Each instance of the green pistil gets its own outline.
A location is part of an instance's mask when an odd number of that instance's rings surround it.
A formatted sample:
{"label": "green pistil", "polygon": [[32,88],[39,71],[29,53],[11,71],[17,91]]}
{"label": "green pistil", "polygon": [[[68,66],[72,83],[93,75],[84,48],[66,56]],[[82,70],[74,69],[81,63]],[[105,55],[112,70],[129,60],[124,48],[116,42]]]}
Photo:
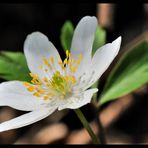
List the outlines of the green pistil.
{"label": "green pistil", "polygon": [[68,85],[68,83],[64,78],[59,72],[58,72],[54,73],[54,74],[51,81],[51,85],[54,90],[60,94],[66,95],[64,94],[68,93],[69,88],[67,87]]}

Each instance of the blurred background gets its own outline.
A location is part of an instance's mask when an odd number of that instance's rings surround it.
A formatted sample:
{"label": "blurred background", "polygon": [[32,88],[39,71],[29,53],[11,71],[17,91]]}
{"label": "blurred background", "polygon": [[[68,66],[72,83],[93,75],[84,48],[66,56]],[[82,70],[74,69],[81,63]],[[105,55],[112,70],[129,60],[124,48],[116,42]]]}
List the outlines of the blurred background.
{"label": "blurred background", "polygon": [[[63,53],[59,38],[62,26],[66,20],[71,20],[75,26],[82,17],[88,15],[97,16],[99,25],[105,29],[107,33],[107,42],[111,42],[119,36],[121,35],[123,39],[121,51],[130,49],[126,47],[131,47],[138,42],[143,40],[148,37],[148,4],[110,4],[82,3],[76,4],[56,3],[52,3],[47,5],[35,4],[0,4],[0,50],[9,51],[23,51],[23,47],[24,41],[27,35],[35,31],[39,31],[47,35],[60,52],[61,56]],[[125,143],[148,143],[148,101],[147,84],[131,94],[120,98],[119,100],[105,104],[101,109],[100,119],[105,129],[107,143],[113,144],[118,143],[122,144]],[[60,112],[55,112],[54,114],[43,120],[34,124],[18,129],[0,133],[0,144],[54,144],[58,143],[63,144],[91,144],[91,139],[72,110],[65,110]],[[0,107],[0,122],[7,120],[24,113],[25,112],[17,111],[8,107]],[[94,122],[93,111],[92,106],[89,104],[81,108],[96,133],[99,133]],[[101,78],[100,83],[100,92],[104,85],[104,83],[110,70],[114,63],[111,66]],[[2,78],[0,81],[3,82]]]}

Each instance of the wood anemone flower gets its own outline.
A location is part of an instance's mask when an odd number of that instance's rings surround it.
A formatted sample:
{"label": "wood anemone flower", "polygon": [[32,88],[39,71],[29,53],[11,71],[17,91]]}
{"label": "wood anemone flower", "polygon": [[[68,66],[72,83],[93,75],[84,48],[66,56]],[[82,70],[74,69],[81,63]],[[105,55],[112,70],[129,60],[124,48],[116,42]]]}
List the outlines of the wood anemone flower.
{"label": "wood anemone flower", "polygon": [[8,130],[22,127],[31,124],[40,120],[48,116],[53,113],[56,109],[60,110],[65,109],[76,109],[81,107],[91,102],[91,99],[94,93],[98,91],[98,88],[89,89],[91,85],[97,81],[109,66],[117,54],[120,48],[121,41],[121,37],[119,37],[114,41],[105,45],[97,50],[92,58],[92,47],[95,33],[97,25],[97,21],[96,17],[85,16],[81,19],[76,28],[74,32],[70,52],[67,49],[66,53],[66,57],[64,61],[62,61],[58,52],[54,45],[50,42],[46,36],[39,32],[35,32],[27,36],[24,45],[24,51],[27,61],[28,66],[31,72],[30,75],[32,79],[30,83],[26,82],[16,81],[10,81],[0,84],[0,106],[9,106],[18,110],[26,111],[30,111],[30,112],[0,124],[0,132]]}

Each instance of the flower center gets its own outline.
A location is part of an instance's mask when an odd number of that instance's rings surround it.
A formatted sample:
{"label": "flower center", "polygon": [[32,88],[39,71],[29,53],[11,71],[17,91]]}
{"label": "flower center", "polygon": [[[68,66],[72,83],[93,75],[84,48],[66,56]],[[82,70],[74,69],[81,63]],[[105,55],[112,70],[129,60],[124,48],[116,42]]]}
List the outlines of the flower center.
{"label": "flower center", "polygon": [[[82,55],[79,56],[77,60],[73,59],[67,49],[66,53],[66,57],[64,61],[62,62],[58,56],[57,58],[57,62],[61,69],[62,69],[62,73],[58,70],[56,68],[55,63],[55,59],[52,57],[48,58],[50,59],[44,58],[43,59],[43,65],[40,66],[40,70],[41,68],[47,75],[48,76],[41,79],[40,79],[38,75],[31,73],[30,72],[30,76],[32,77],[31,83],[25,82],[24,83],[24,84],[28,91],[32,93],[34,96],[42,98],[45,100],[53,99],[55,97],[61,98],[65,98],[71,95],[73,86],[76,84],[76,79],[74,75],[77,69],[77,67],[80,63],[82,58]],[[48,75],[52,73],[52,76],[49,80]],[[48,72],[49,68],[51,70]]]}

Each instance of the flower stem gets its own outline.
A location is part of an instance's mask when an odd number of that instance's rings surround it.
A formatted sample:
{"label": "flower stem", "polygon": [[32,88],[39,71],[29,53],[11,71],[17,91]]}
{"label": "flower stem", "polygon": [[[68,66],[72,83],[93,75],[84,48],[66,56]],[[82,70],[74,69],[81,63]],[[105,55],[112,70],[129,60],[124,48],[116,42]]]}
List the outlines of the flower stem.
{"label": "flower stem", "polygon": [[98,135],[100,142],[100,144],[106,144],[105,132],[102,124],[100,120],[100,108],[97,108],[96,111],[96,121],[99,131],[99,135]]}
{"label": "flower stem", "polygon": [[95,144],[99,144],[99,140],[98,139],[91,128],[88,122],[83,114],[80,109],[76,109],[74,110],[80,120],[84,127],[87,131],[92,139],[93,143]]}

